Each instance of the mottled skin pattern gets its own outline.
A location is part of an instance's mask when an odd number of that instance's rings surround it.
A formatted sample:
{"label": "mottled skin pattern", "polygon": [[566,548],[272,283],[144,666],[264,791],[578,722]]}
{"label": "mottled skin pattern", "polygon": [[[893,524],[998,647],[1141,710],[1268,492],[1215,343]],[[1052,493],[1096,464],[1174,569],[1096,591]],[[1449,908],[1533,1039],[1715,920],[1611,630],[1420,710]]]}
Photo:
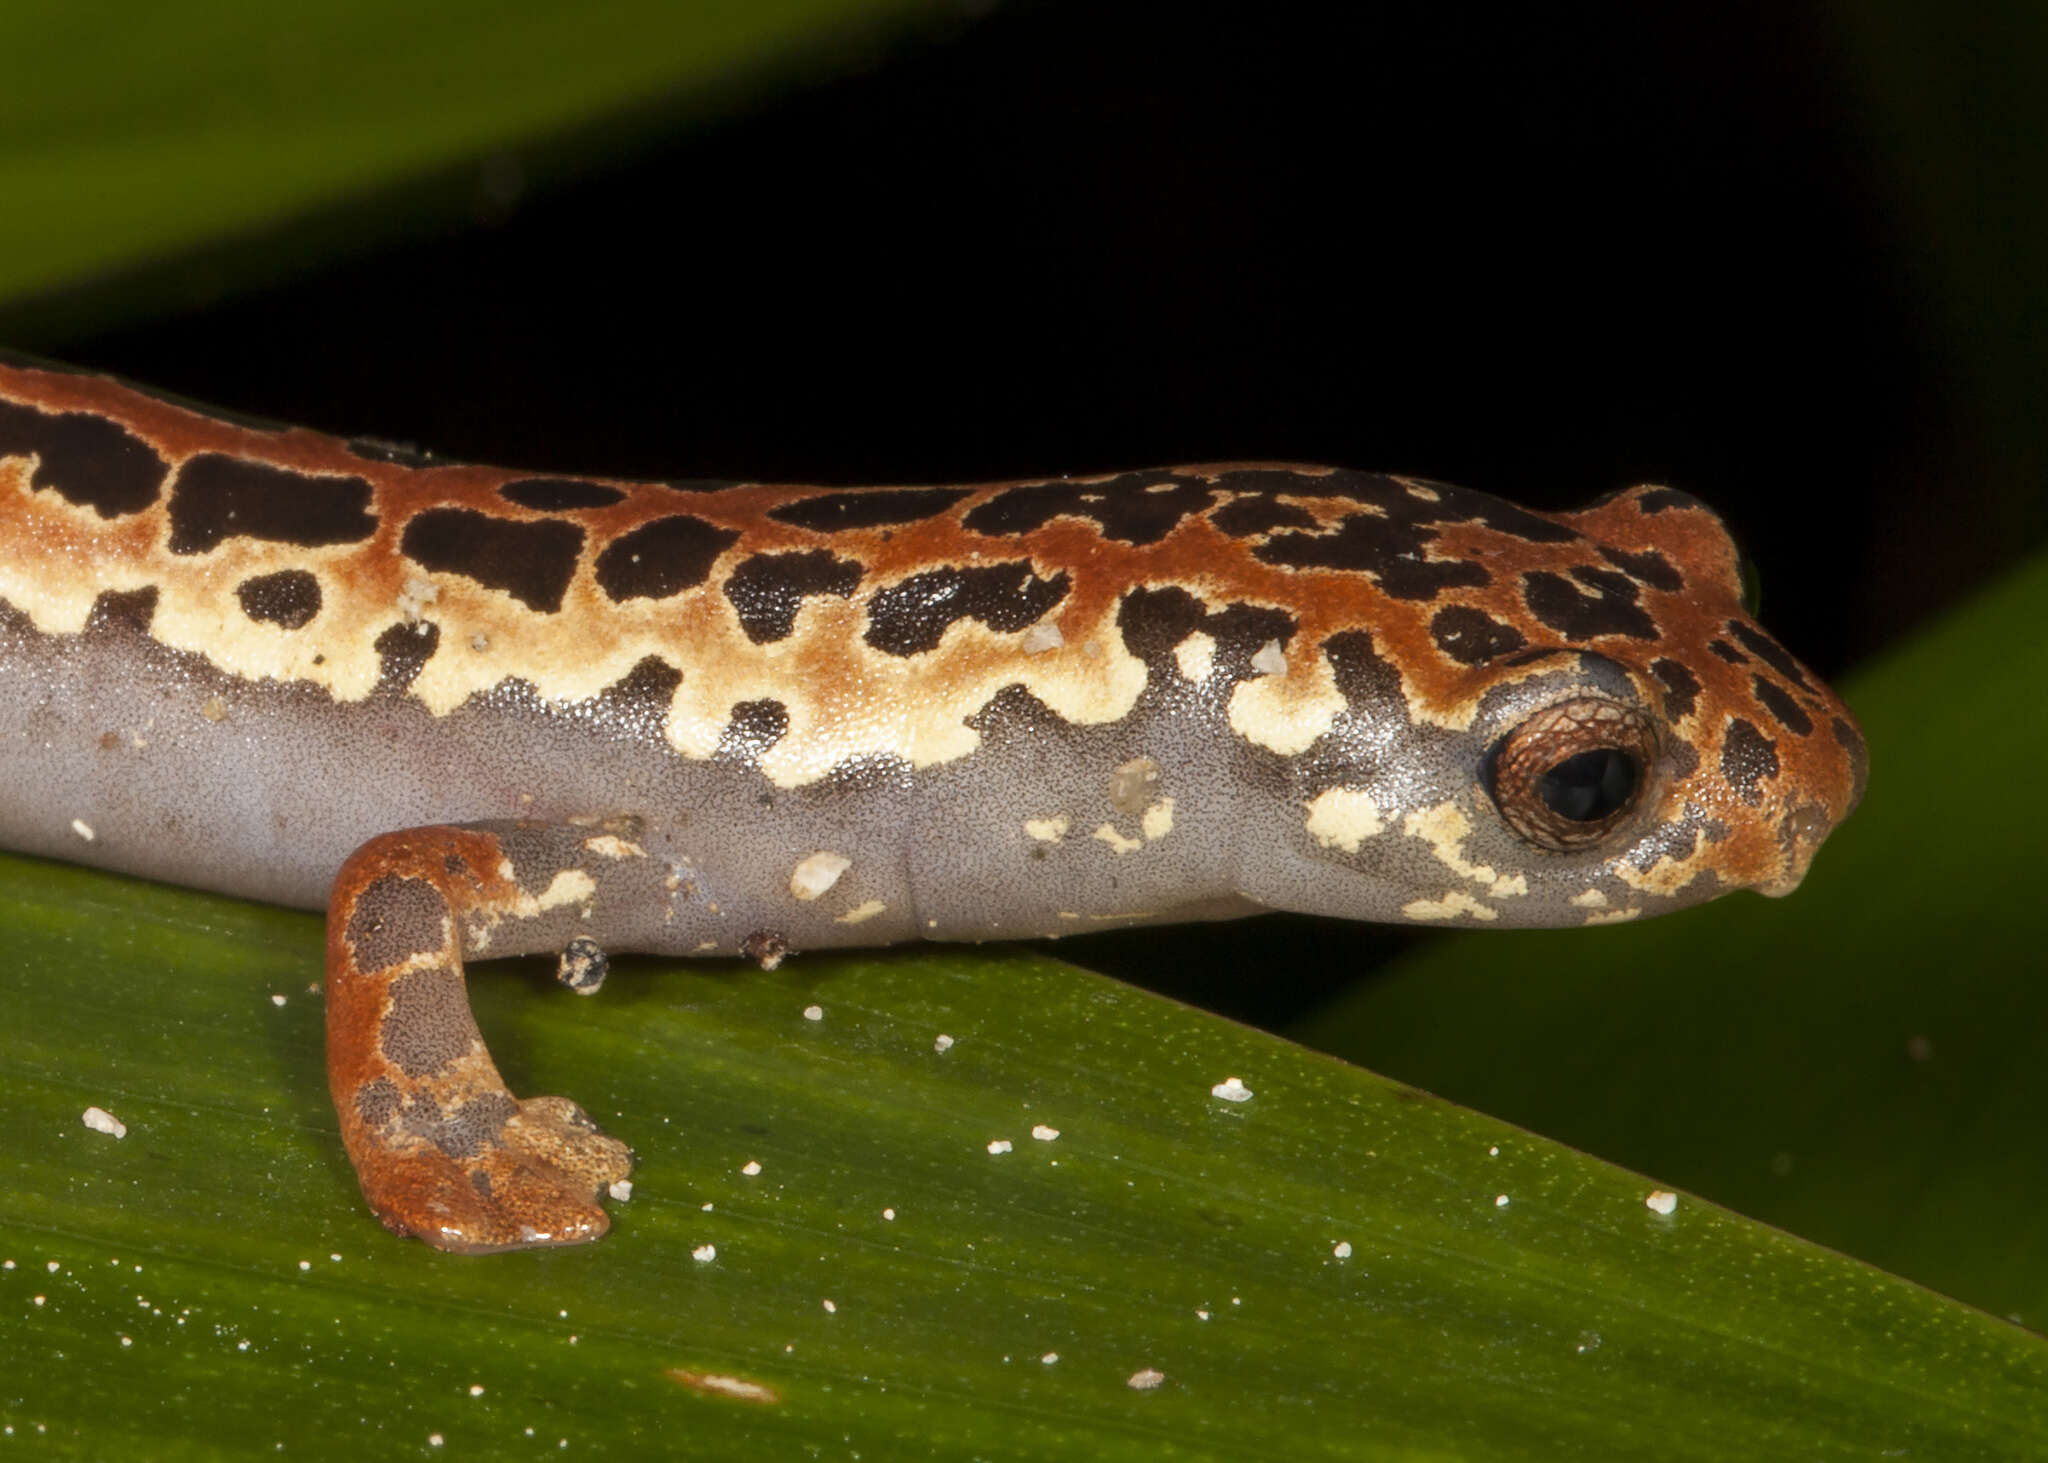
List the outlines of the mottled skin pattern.
{"label": "mottled skin pattern", "polygon": [[562,1099],[513,1099],[476,1034],[461,981],[465,956],[564,951],[564,980],[594,990],[607,948],[779,958],[815,946],[1020,936],[1273,909],[1442,924],[1577,925],[1627,920],[1744,887],[1785,894],[1863,791],[1865,750],[1846,708],[1743,612],[1736,550],[1712,513],[1682,493],[1644,487],[1556,516],[1436,483],[1317,467],[1221,465],[974,487],[837,489],[545,478],[242,420],[87,373],[0,359],[0,595],[0,842],[31,852],[328,911],[329,1058],[334,1097],[365,1193],[385,1224],[455,1251],[570,1242],[602,1233],[601,1186],[627,1173],[630,1155]]}

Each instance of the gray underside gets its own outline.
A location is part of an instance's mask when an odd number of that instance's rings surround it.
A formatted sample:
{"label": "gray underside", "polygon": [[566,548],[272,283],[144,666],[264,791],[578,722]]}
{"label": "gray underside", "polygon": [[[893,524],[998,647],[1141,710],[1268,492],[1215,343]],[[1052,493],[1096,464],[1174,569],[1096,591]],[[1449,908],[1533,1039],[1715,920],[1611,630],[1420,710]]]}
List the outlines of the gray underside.
{"label": "gray underside", "polygon": [[[1146,920],[1228,917],[1258,907],[1233,896],[1232,808],[1198,790],[1230,786],[1185,721],[1142,716],[1097,729],[1036,727],[992,735],[973,757],[920,771],[885,758],[800,790],[774,788],[743,754],[701,762],[680,757],[655,735],[650,720],[583,705],[554,707],[513,682],[438,718],[401,691],[340,705],[312,685],[241,682],[130,630],[95,625],[79,636],[42,636],[11,610],[0,610],[0,674],[11,691],[0,712],[0,842],[24,851],[305,908],[324,908],[335,870],[354,849],[378,834],[416,826],[496,820],[639,819],[639,842],[698,890],[685,918],[629,933],[633,945],[688,952],[710,942],[729,951],[756,931],[774,932],[792,947],[1056,935]],[[1168,768],[1158,792],[1176,797],[1176,828],[1166,839],[1121,856],[1089,833],[1105,821],[1138,838],[1140,817],[1110,804],[1112,769],[1144,753]],[[852,860],[830,891],[808,903],[790,895],[791,870],[820,851]],[[1053,845],[1027,835],[1024,821],[1066,812],[1074,832]],[[886,910],[854,924],[841,917],[872,900]]]}
{"label": "gray underside", "polygon": [[[1469,861],[1528,874],[1528,893],[1499,909],[1500,924],[1579,924],[1585,916],[1567,900],[1592,885],[1645,912],[1703,898],[1706,886],[1672,900],[1631,891],[1601,867],[1601,857],[1534,854],[1486,810],[1470,738],[1409,722],[1398,706],[1355,706],[1311,753],[1289,758],[1252,746],[1228,729],[1223,678],[1197,688],[1156,665],[1134,711],[1111,725],[1072,726],[1017,690],[972,720],[983,740],[972,755],[922,769],[880,758],[794,791],[770,784],[736,735],[729,755],[698,761],[678,756],[659,733],[659,705],[610,700],[554,705],[515,681],[437,717],[399,688],[345,704],[307,683],[247,682],[159,644],[138,627],[97,621],[79,635],[44,635],[0,603],[0,673],[10,693],[0,709],[0,842],[24,851],[300,907],[324,908],[334,874],[351,852],[376,835],[427,825],[505,820],[637,819],[637,839],[691,897],[642,910],[605,909],[593,936],[623,949],[732,952],[760,933],[792,949],[930,939],[1042,938],[1125,924],[1228,917],[1275,908],[1371,920],[1403,920],[1405,905],[1469,886],[1423,839],[1402,833],[1402,811],[1452,800],[1471,811]],[[1332,784],[1370,788],[1389,830],[1348,853],[1321,846],[1303,830],[1304,802]],[[851,860],[831,889],[809,902],[791,895],[791,871],[819,852]],[[1134,801],[1115,770],[1141,757],[1158,765],[1158,781]],[[1145,838],[1142,806],[1172,798],[1171,832]],[[1056,842],[1031,836],[1025,823],[1065,816],[1069,832]],[[1542,677],[1517,686],[1517,698],[1556,694]],[[856,922],[846,917],[875,901],[883,911]]]}

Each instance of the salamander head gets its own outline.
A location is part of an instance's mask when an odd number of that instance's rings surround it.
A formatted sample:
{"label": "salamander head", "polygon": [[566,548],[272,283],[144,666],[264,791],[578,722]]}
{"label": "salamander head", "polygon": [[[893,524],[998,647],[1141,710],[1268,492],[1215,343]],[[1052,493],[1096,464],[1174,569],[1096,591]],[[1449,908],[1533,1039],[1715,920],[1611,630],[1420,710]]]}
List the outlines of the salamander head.
{"label": "salamander head", "polygon": [[1303,873],[1306,861],[1252,897],[1329,912],[1408,920],[1550,925],[1612,922],[1699,902],[1736,888],[1782,896],[1798,886],[1822,840],[1857,806],[1867,777],[1865,744],[1846,706],[1745,613],[1738,551],[1718,519],[1698,500],[1661,488],[1636,488],[1575,514],[1533,515],[1505,504],[1490,523],[1486,497],[1430,487],[1456,496],[1460,520],[1436,527],[1423,557],[1441,564],[1457,556],[1482,571],[1433,591],[1422,604],[1380,603],[1358,627],[1326,635],[1321,646],[1347,708],[1295,766],[1303,843],[1318,862],[1350,872],[1348,881]]}

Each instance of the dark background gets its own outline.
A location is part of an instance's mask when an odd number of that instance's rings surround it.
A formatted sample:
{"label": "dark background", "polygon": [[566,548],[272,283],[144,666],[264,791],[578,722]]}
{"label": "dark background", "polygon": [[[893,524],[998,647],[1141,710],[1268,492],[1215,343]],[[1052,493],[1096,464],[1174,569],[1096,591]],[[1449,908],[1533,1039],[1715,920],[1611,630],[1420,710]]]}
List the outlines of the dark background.
{"label": "dark background", "polygon": [[[1765,622],[1826,676],[1843,672],[1987,578],[2040,536],[2039,507],[1989,446],[1944,336],[1914,215],[1824,8],[1749,3],[1688,12],[1612,3],[1479,14],[1438,6],[1014,4],[897,40],[839,79],[806,84],[738,116],[647,139],[565,184],[513,152],[453,179],[439,229],[385,249],[116,333],[39,340],[46,352],[267,416],[541,470],[854,482],[971,479],[1225,458],[1292,458],[1422,473],[1557,509],[1645,479],[1677,484],[1717,505],[1762,571]],[[1064,953],[1270,1025],[1282,1023],[1408,936],[1285,920],[1075,942]]]}

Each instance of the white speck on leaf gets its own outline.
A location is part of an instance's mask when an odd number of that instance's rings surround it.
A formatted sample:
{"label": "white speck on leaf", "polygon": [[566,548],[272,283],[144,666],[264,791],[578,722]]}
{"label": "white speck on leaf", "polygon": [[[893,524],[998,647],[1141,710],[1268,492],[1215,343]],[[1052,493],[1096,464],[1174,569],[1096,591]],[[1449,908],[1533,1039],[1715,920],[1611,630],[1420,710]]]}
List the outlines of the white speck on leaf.
{"label": "white speck on leaf", "polygon": [[699,1263],[709,1263],[715,1260],[717,1252],[715,1244],[707,1243],[696,1247],[692,1251],[692,1258]]}
{"label": "white speck on leaf", "polygon": [[1353,1253],[1353,1248],[1349,1241],[1340,1241],[1334,1246],[1333,1253],[1337,1259],[1342,1260],[1350,1258]]}
{"label": "white speck on leaf", "polygon": [[1659,1215],[1668,1216],[1675,1212],[1679,1198],[1676,1193],[1660,1189],[1651,1191],[1644,1199],[1645,1206]]}
{"label": "white speck on leaf", "polygon": [[1012,1152],[1013,1146],[1009,1140],[1002,1139],[988,1141],[987,1150],[991,1155],[1006,1154]]}
{"label": "white speck on leaf", "polygon": [[814,1004],[805,1008],[802,1014],[805,1020],[815,1022],[822,1021],[824,1015],[822,1007]]}
{"label": "white speck on leaf", "polygon": [[1161,1385],[1165,1379],[1164,1373],[1156,1369],[1147,1367],[1136,1372],[1129,1377],[1127,1384],[1132,1390],[1152,1390]]}
{"label": "white speck on leaf", "polygon": [[127,1129],[126,1125],[107,1111],[97,1106],[90,1106],[82,1113],[82,1120],[85,1126],[94,1131],[109,1135],[117,1139],[125,1137]]}
{"label": "white speck on leaf", "polygon": [[934,1039],[934,1048],[935,1052],[942,1054],[950,1050],[955,1043],[955,1039],[949,1035],[941,1033]]}
{"label": "white speck on leaf", "polygon": [[1048,1142],[1056,1140],[1060,1137],[1060,1130],[1043,1124],[1038,1124],[1031,1129],[1031,1137],[1036,1140]]}
{"label": "white speck on leaf", "polygon": [[758,1161],[749,1160],[740,1170],[742,1174],[750,1177],[759,1175],[763,1168]]}
{"label": "white speck on leaf", "polygon": [[1223,1081],[1211,1087],[1212,1097],[1235,1103],[1240,1103],[1250,1100],[1255,1094],[1236,1076],[1229,1076]]}

